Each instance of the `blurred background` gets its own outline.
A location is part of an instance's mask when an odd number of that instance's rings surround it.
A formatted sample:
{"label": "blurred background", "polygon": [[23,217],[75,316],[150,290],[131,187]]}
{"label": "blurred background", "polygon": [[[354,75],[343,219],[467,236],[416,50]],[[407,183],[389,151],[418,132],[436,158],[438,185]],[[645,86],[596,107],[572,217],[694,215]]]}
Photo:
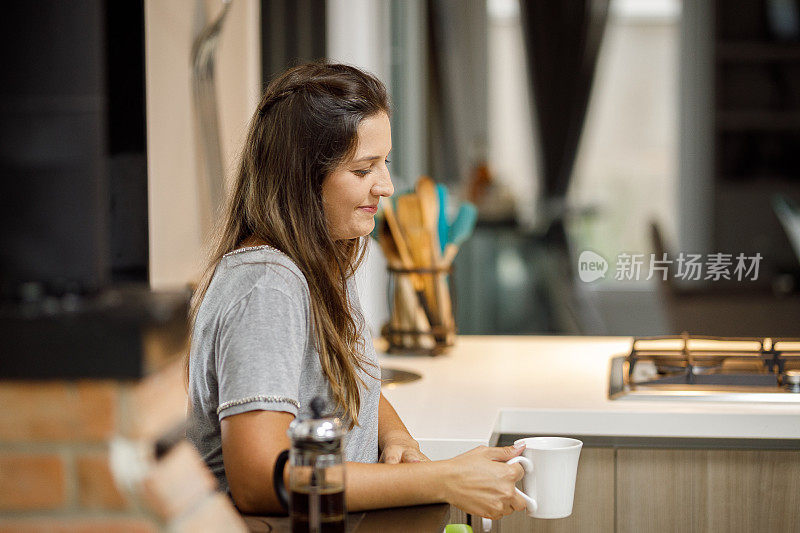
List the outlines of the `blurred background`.
{"label": "blurred background", "polygon": [[[479,207],[478,226],[456,259],[453,277],[456,321],[461,334],[570,334],[643,335],[681,332],[718,335],[797,335],[800,315],[800,262],[789,235],[798,234],[795,204],[800,198],[796,153],[800,140],[800,17],[794,0],[743,0],[688,2],[677,0],[588,0],[584,2],[520,2],[516,0],[233,0],[229,2],[196,0],[105,2],[26,2],[0,22],[9,64],[0,93],[3,114],[0,147],[5,190],[0,197],[0,275],[4,302],[42,304],[63,310],[110,287],[142,287],[156,291],[182,291],[198,278],[204,263],[206,238],[226,181],[233,173],[249,120],[265,84],[277,73],[298,62],[322,58],[354,64],[375,73],[389,86],[394,106],[392,175],[398,192],[408,188],[424,173],[447,185],[454,200],[470,200]],[[756,279],[680,280],[676,274],[648,276],[650,254],[675,260],[681,253],[761,256]],[[374,334],[388,317],[386,263],[373,242],[369,258],[359,274],[362,301]],[[578,278],[578,258],[587,249],[607,260],[606,277],[587,283]],[[645,261],[640,279],[615,279],[615,265],[620,254],[641,254]]]}

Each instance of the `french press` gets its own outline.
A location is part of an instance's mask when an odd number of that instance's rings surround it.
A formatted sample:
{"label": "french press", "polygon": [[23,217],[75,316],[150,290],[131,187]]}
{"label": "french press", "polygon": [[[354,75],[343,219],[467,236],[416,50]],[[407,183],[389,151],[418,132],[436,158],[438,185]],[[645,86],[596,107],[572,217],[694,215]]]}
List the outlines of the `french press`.
{"label": "french press", "polygon": [[[274,467],[273,480],[276,495],[281,503],[289,512],[293,533],[311,533],[346,532],[345,483],[345,473],[342,444],[344,433],[339,418],[323,418],[324,401],[316,396],[311,403],[312,416],[301,420],[297,418],[291,423],[287,432],[292,444],[291,449],[281,452]],[[289,461],[289,483],[288,492],[284,482],[283,473],[287,460]]]}

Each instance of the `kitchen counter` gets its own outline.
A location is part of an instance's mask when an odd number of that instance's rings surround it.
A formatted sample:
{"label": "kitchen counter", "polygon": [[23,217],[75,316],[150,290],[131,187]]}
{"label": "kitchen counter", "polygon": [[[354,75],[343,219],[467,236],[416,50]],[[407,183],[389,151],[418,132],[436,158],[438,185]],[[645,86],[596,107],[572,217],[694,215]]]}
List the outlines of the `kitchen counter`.
{"label": "kitchen counter", "polygon": [[[348,513],[347,533],[373,533],[379,531],[383,533],[397,533],[410,531],[425,532],[439,532],[443,530],[450,515],[449,505],[443,504],[434,504],[375,510],[373,511]],[[272,517],[266,516],[244,515],[243,517],[248,528],[251,533],[289,533],[291,529],[290,519],[286,517]]]}
{"label": "kitchen counter", "polygon": [[[460,336],[449,353],[435,357],[422,356],[380,355],[381,365],[421,373],[423,378],[410,383],[384,386],[383,391],[428,456],[434,459],[447,458],[481,444],[488,444],[499,434],[538,434],[637,437],[760,439],[800,439],[800,404],[766,404],[680,401],[676,400],[608,400],[607,394],[610,357],[628,353],[632,339],[628,337]],[[376,341],[379,352],[383,345]]]}

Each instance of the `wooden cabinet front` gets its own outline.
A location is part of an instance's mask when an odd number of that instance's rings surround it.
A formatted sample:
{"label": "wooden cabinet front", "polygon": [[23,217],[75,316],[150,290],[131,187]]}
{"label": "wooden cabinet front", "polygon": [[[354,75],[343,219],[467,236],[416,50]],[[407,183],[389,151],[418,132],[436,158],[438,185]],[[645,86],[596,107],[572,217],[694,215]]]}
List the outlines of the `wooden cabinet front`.
{"label": "wooden cabinet front", "polygon": [[521,512],[515,513],[496,523],[492,531],[503,533],[551,533],[596,532],[642,533],[741,532],[800,533],[800,451],[784,450],[666,449],[622,448],[583,448],[579,465],[573,513],[567,519],[549,520],[533,519]]}
{"label": "wooden cabinet front", "polygon": [[705,450],[619,449],[617,453],[617,474],[616,503],[618,532],[693,532],[800,532],[800,452],[775,450]]}

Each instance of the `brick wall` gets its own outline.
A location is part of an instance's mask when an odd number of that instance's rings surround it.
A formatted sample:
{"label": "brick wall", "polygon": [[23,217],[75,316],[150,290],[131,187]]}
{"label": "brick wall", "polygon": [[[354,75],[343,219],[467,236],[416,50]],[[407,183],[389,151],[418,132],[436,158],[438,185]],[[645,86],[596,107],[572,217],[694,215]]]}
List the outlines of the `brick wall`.
{"label": "brick wall", "polygon": [[139,383],[103,381],[43,382],[0,381],[0,533],[67,532],[103,532],[146,533],[166,530],[178,532],[201,531],[246,531],[244,524],[226,496],[214,492],[215,481],[195,449],[185,441],[179,441],[157,460],[155,442],[165,435],[179,433],[185,417],[186,402],[180,361],[176,361]]}

